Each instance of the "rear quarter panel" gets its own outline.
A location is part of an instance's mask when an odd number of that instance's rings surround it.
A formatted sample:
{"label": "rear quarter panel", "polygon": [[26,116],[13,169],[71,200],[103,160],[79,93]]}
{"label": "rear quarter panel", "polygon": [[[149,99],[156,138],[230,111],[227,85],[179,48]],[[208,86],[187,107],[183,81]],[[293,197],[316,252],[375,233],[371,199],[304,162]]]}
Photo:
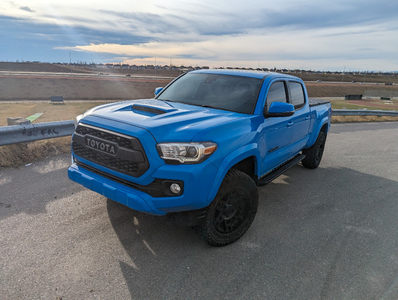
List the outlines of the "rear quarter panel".
{"label": "rear quarter panel", "polygon": [[330,102],[314,106],[310,106],[311,114],[311,118],[310,137],[305,148],[308,148],[312,146],[315,142],[322,128],[325,126],[325,133],[327,134],[330,128],[330,123],[332,115],[332,110]]}

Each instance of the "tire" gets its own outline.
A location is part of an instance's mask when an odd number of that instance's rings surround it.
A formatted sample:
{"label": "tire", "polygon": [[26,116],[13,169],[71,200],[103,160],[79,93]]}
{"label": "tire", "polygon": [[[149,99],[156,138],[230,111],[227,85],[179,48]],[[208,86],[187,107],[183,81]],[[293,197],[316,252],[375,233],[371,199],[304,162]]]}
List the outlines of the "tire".
{"label": "tire", "polygon": [[202,235],[209,244],[215,246],[223,246],[232,243],[242,237],[252,224],[257,211],[259,199],[257,187],[255,183],[250,176],[238,170],[231,169],[226,175],[215,198],[209,206],[203,223],[196,228],[197,232]]}
{"label": "tire", "polygon": [[307,168],[312,169],[314,169],[318,167],[321,161],[323,154],[325,146],[326,140],[326,136],[325,132],[321,131],[320,132],[314,145],[309,148],[302,151],[306,156],[302,161],[302,165]]}

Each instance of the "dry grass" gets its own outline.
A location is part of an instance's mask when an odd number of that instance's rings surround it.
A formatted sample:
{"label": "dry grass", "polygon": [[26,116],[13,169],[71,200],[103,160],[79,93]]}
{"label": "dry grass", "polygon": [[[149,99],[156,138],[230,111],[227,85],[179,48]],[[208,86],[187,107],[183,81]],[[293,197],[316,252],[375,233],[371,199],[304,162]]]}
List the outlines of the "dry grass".
{"label": "dry grass", "polygon": [[61,138],[42,140],[30,143],[24,143],[4,146],[0,146],[0,169],[6,167],[16,167],[21,166],[46,157],[53,156],[63,153],[70,153],[71,145],[71,137],[63,137]]}
{"label": "dry grass", "polygon": [[[47,122],[52,121],[71,120],[80,114],[93,107],[107,102],[91,102],[67,103],[64,105],[55,105],[43,102],[9,104],[0,102],[0,126],[7,126],[6,117],[27,117],[35,113],[41,112],[45,113],[33,123]],[[30,143],[24,143],[4,146],[0,146],[0,168],[5,167],[16,167],[27,164],[39,159],[64,153],[70,153],[71,141],[71,137],[61,137],[63,138],[50,139],[38,141]]]}
{"label": "dry grass", "polygon": [[398,108],[398,100],[390,100],[389,104],[385,103],[383,100],[377,99],[373,99],[351,100],[337,100],[333,99],[335,100],[331,100],[333,110],[334,109],[357,109],[380,110],[397,110]]}
{"label": "dry grass", "polygon": [[15,103],[10,103],[0,102],[0,126],[7,126],[7,117],[21,117],[25,118],[36,113],[43,113],[43,115],[37,119],[34,123],[38,123],[55,121],[72,120],[78,115],[95,106],[106,103],[108,103],[104,101],[94,102],[69,102],[63,105],[55,105],[48,102],[34,101],[29,102]]}
{"label": "dry grass", "polygon": [[394,121],[398,121],[398,117],[384,116],[333,116],[331,122],[334,123],[341,123],[360,122],[377,122]]}

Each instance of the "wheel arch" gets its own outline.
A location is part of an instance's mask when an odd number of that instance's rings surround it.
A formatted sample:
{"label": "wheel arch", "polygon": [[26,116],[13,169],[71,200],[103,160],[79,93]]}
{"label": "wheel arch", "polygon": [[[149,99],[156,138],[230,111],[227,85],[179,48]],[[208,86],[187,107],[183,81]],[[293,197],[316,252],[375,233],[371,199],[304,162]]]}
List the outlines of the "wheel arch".
{"label": "wheel arch", "polygon": [[328,133],[330,126],[330,124],[329,123],[325,123],[325,125],[324,123],[320,130],[321,131],[322,131],[326,134]]}
{"label": "wheel arch", "polygon": [[329,119],[328,117],[325,117],[319,124],[313,132],[310,139],[309,139],[305,148],[309,148],[310,147],[315,143],[320,132],[322,131],[327,135],[328,132],[330,128],[330,124]]}
{"label": "wheel arch", "polygon": [[257,144],[249,144],[237,149],[226,156],[220,165],[207,199],[209,203],[214,199],[228,171],[233,168],[238,170],[246,174],[252,178],[256,182],[258,175],[257,176],[258,168],[258,148]]}
{"label": "wheel arch", "polygon": [[246,158],[232,166],[231,169],[235,169],[240,171],[246,174],[252,178],[256,183],[258,178],[258,177],[256,174],[257,165],[257,161],[255,157],[254,156],[250,156]]}

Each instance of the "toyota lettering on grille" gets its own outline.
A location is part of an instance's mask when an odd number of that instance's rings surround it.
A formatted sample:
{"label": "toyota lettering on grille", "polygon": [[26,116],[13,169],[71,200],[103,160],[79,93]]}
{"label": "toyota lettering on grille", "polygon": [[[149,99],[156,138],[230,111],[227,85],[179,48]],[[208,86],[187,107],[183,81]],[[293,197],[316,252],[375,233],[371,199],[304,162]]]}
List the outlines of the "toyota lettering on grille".
{"label": "toyota lettering on grille", "polygon": [[85,136],[85,141],[86,147],[88,147],[106,153],[113,155],[116,155],[117,151],[117,145],[114,143],[109,142],[104,140],[99,139],[89,136]]}

